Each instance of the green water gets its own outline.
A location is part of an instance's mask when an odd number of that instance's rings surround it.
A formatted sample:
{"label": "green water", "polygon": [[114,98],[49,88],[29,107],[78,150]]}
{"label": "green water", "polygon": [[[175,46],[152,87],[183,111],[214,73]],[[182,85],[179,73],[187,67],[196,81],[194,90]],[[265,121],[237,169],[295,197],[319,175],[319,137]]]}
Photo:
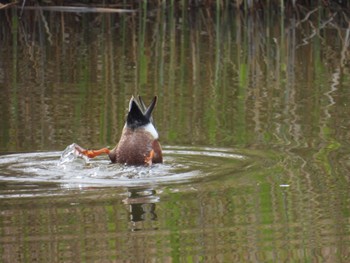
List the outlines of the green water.
{"label": "green water", "polygon": [[[234,10],[212,11],[205,9],[179,11],[171,7],[142,11],[133,14],[82,14],[27,10],[20,20],[12,9],[1,10],[0,86],[0,262],[348,262],[350,254],[350,150],[349,145],[350,131],[350,31],[344,13],[331,14],[322,8],[312,13],[301,10],[296,14],[286,17],[272,11],[245,14]],[[108,159],[101,157],[88,163],[77,160],[66,166],[57,166],[62,151],[73,142],[87,148],[114,147],[121,133],[130,97],[141,94],[147,103],[157,94],[159,100],[153,116],[164,148],[164,164],[143,170],[108,164]]]}

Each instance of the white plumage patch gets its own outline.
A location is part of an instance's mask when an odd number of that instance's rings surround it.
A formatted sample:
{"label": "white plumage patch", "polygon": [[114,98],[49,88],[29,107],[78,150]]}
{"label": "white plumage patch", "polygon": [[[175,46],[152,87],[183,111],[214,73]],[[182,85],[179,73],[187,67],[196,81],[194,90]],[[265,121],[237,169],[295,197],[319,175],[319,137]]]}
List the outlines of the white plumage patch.
{"label": "white plumage patch", "polygon": [[148,124],[144,126],[145,131],[149,132],[154,138],[154,139],[158,139],[158,133],[155,128],[153,124],[152,123],[148,123]]}

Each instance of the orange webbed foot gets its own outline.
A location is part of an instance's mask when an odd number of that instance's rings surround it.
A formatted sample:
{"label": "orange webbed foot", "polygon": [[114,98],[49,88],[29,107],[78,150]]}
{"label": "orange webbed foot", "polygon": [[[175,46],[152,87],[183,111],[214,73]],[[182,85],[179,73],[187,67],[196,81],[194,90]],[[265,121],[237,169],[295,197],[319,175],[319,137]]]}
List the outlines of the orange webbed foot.
{"label": "orange webbed foot", "polygon": [[152,149],[149,154],[149,156],[146,156],[144,163],[145,161],[145,165],[146,163],[148,166],[152,165],[152,161],[154,156],[154,150]]}
{"label": "orange webbed foot", "polygon": [[109,155],[110,151],[108,148],[104,148],[97,150],[89,150],[85,149],[78,145],[75,145],[75,149],[81,154],[86,156],[90,158],[93,158],[104,153]]}

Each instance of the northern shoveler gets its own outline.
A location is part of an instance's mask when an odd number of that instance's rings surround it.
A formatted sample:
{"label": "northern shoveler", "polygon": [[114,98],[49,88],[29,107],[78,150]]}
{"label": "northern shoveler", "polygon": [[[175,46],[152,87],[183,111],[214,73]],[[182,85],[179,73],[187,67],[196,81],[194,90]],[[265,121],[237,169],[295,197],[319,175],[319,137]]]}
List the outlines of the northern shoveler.
{"label": "northern shoveler", "polygon": [[145,104],[139,95],[138,102],[133,96],[131,99],[129,105],[129,110],[119,143],[111,150],[104,148],[97,150],[87,150],[77,145],[75,147],[78,152],[91,158],[92,158],[104,153],[109,155],[110,160],[114,163],[120,163],[130,165],[150,165],[153,163],[162,163],[163,159],[161,146],[158,140],[158,133],[153,124],[152,113],[157,101],[157,96],[155,96],[147,109]]}

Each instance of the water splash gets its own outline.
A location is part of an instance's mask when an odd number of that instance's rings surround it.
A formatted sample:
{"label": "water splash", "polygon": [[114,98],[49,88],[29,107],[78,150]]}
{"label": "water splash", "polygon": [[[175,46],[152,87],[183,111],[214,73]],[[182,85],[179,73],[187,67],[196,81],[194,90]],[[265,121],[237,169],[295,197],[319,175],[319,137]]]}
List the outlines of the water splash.
{"label": "water splash", "polygon": [[80,153],[76,148],[77,144],[75,143],[72,144],[67,146],[65,150],[62,152],[58,165],[60,166],[66,163],[69,163],[74,161],[79,158],[82,158],[87,163],[89,162],[89,158],[86,156]]}

